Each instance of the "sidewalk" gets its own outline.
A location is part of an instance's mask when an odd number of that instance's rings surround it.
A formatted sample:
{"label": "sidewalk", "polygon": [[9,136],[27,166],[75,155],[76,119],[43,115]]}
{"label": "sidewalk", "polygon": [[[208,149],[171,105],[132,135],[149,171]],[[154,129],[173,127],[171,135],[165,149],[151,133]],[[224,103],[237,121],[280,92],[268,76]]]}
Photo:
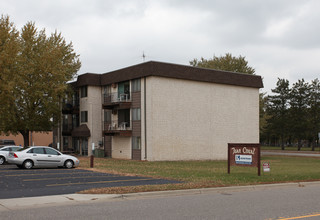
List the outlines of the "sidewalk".
{"label": "sidewalk", "polygon": [[219,187],[213,188],[207,188],[195,189],[181,190],[161,191],[147,192],[124,194],[69,194],[49,196],[37,197],[18,198],[12,199],[0,199],[0,211],[8,211],[12,210],[51,206],[68,205],[83,203],[97,202],[127,199],[144,199],[152,197],[156,197],[177,196],[198,194],[219,193],[225,193],[245,191],[266,190],[274,188],[289,187],[299,187],[316,186],[320,186],[320,180],[315,182],[284,183],[274,184],[253,185],[245,186]]}

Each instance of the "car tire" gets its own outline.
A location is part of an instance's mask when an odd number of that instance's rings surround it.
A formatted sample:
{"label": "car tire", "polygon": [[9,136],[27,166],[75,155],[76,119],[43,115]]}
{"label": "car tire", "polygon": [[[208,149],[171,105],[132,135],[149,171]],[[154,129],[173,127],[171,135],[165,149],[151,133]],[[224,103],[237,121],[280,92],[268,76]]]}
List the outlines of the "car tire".
{"label": "car tire", "polygon": [[64,166],[68,169],[69,169],[73,168],[74,164],[72,160],[67,160],[66,162],[65,160]]}
{"label": "car tire", "polygon": [[3,165],[6,161],[4,157],[2,156],[0,156],[0,165]]}
{"label": "car tire", "polygon": [[23,168],[27,169],[31,169],[32,168],[34,164],[33,165],[33,161],[29,160],[25,160],[27,161],[24,161],[23,166]]}

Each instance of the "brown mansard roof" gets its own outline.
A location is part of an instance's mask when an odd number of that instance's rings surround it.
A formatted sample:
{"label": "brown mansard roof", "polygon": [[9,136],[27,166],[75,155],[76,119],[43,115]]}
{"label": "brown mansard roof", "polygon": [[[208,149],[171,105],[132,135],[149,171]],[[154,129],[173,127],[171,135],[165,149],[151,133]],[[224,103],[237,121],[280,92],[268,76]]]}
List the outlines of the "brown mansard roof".
{"label": "brown mansard roof", "polygon": [[263,85],[261,76],[237,73],[225,71],[201,68],[194,67],[190,66],[166,63],[153,61],[147,62],[125,68],[110,72],[102,74],[97,74],[87,73],[79,76],[75,86],[93,85],[100,86],[138,78],[152,76],[156,76],[172,78],[215,83],[222,84],[241,86],[257,88],[263,88]]}

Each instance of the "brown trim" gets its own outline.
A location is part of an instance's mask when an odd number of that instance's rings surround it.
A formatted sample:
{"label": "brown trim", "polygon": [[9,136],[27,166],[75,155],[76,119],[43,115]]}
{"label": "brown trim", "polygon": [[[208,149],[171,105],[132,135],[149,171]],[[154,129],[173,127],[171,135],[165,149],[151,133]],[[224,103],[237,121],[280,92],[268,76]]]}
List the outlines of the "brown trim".
{"label": "brown trim", "polygon": [[101,86],[101,74],[88,73],[84,73],[86,74],[79,75],[77,79],[77,81],[72,83],[72,86],[76,87],[87,86]]}
{"label": "brown trim", "polygon": [[117,83],[123,81],[146,77],[151,76],[156,76],[172,78],[214,83],[232,85],[249,87],[256,88],[263,88],[263,84],[261,76],[256,75],[244,74],[232,72],[217,70],[196,67],[190,66],[166,63],[154,61],[147,62],[125,68],[110,72],[102,74],[98,74],[88,73],[78,76],[77,82],[75,84],[76,87],[87,85],[97,86],[108,85],[113,83]]}
{"label": "brown trim", "polygon": [[141,120],[137,121],[132,121],[132,136],[141,136]]}
{"label": "brown trim", "polygon": [[237,73],[225,71],[209,69],[193,67],[189,66],[151,61],[107,73],[106,73],[101,76],[101,84],[104,85],[123,81],[128,80],[150,76],[158,76],[172,78],[216,83],[257,88],[263,88],[263,85],[261,76],[255,75]]}
{"label": "brown trim", "polygon": [[132,130],[112,130],[108,131],[110,130],[105,130],[104,133],[104,135],[109,136],[120,136],[131,137],[132,135]]}
{"label": "brown trim", "polygon": [[72,133],[72,137],[89,137],[91,136],[90,131],[87,125],[85,124],[84,124],[80,125],[80,126],[73,129],[71,135]]}
{"label": "brown trim", "polygon": [[141,160],[141,149],[132,149],[132,160]]}
{"label": "brown trim", "polygon": [[105,155],[106,157],[110,157],[111,159],[112,155],[112,137],[110,136],[104,136],[105,142]]}

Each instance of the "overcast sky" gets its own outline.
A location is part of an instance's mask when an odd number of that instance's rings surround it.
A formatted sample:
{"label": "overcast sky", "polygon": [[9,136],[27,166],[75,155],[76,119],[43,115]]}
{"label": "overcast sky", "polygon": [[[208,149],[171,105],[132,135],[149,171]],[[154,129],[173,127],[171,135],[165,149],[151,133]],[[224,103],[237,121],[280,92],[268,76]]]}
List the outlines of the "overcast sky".
{"label": "overcast sky", "polygon": [[146,61],[153,60],[188,65],[190,60],[203,57],[207,59],[229,53],[235,56],[245,56],[251,67],[255,68],[257,74],[263,76],[265,89],[261,90],[270,93],[270,89],[275,88],[278,77],[288,79],[291,84],[302,78],[308,81],[319,78],[320,68],[320,0],[314,0],[207,0],[83,0],[0,0],[0,13],[9,16],[19,30],[28,21],[34,21],[39,29],[45,28],[48,35],[56,30],[62,34],[68,42],[72,41],[75,50],[80,56],[82,67],[78,74],[89,72],[94,73],[103,73],[133,65],[143,62],[142,53],[146,55]]}

